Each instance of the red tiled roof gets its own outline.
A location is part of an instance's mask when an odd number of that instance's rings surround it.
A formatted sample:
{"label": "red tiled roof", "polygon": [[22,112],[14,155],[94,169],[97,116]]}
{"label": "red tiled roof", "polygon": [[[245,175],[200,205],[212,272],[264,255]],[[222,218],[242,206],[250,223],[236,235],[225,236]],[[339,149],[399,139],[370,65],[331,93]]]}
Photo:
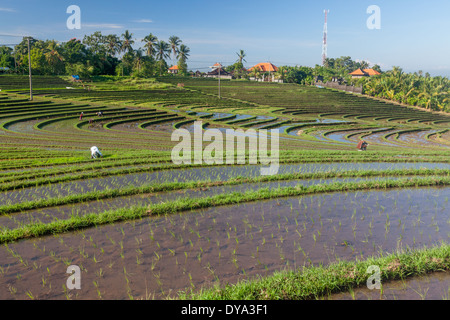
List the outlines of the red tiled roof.
{"label": "red tiled roof", "polygon": [[261,71],[266,72],[271,71],[269,72],[274,72],[278,71],[278,68],[274,65],[271,63],[260,63],[248,69],[248,71],[252,71],[255,67],[258,67]]}
{"label": "red tiled roof", "polygon": [[370,76],[374,75],[378,75],[381,73],[373,69],[364,69],[363,71],[370,75]]}
{"label": "red tiled roof", "polygon": [[170,66],[169,70],[178,70],[178,65],[175,65],[171,67]]}
{"label": "red tiled roof", "polygon": [[364,69],[358,68],[358,69],[350,73],[350,75],[357,76],[369,76],[377,75],[381,74],[377,71],[373,69]]}
{"label": "red tiled roof", "polygon": [[361,76],[367,75],[368,74],[361,69],[359,67],[358,69],[350,73],[350,75]]}

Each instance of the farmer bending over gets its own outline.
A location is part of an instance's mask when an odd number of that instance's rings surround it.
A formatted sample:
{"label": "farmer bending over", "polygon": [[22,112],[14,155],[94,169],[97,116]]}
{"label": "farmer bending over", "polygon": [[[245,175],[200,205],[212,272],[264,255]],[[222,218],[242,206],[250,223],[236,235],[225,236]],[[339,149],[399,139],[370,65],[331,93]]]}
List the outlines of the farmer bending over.
{"label": "farmer bending over", "polygon": [[357,146],[357,149],[360,151],[365,151],[368,145],[368,143],[366,141],[362,140],[360,140]]}
{"label": "farmer bending over", "polygon": [[91,159],[94,159],[98,157],[102,157],[102,155],[98,148],[96,146],[92,146],[94,147],[91,147]]}

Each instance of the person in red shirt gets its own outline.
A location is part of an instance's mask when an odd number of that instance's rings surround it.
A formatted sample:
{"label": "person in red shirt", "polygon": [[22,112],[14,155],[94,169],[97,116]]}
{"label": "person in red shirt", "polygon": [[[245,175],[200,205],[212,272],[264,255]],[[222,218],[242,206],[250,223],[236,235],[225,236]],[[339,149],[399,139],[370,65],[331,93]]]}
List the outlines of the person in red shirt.
{"label": "person in red shirt", "polygon": [[357,146],[357,149],[361,151],[365,151],[368,145],[368,143],[363,140],[360,140]]}

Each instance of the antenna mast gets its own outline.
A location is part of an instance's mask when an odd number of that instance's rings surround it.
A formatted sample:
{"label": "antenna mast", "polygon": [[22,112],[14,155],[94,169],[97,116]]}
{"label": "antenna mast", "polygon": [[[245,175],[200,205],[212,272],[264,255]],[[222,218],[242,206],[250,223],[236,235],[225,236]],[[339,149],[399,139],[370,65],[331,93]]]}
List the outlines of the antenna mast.
{"label": "antenna mast", "polygon": [[323,33],[323,37],[322,56],[322,65],[325,66],[325,64],[327,57],[327,15],[329,11],[330,10],[324,10],[325,16],[325,20]]}

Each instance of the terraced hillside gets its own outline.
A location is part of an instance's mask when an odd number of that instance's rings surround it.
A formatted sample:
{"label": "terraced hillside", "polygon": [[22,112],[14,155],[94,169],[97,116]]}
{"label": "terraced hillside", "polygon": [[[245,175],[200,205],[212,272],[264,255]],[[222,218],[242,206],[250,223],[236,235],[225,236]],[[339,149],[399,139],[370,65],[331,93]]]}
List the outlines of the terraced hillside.
{"label": "terraced hillside", "polygon": [[[367,262],[381,267],[383,285],[396,279],[449,269],[448,240],[450,224],[447,216],[450,178],[450,156],[449,115],[429,112],[328,89],[295,85],[221,80],[221,98],[216,80],[170,77],[155,80],[101,79],[77,85],[60,78],[37,78],[33,101],[29,101],[26,77],[0,76],[0,183],[2,204],[0,208],[0,298],[5,299],[129,299],[195,298],[203,288],[203,297],[216,298],[290,299],[341,298],[333,294],[365,286]],[[176,142],[170,138],[175,129],[183,128],[192,133],[194,121],[202,121],[204,129],[214,128],[224,133],[226,129],[273,129],[279,132],[279,169],[276,175],[262,176],[259,169],[265,164],[174,164],[171,155]],[[66,288],[67,268],[71,265],[80,266],[82,290]],[[105,157],[91,160],[89,148],[97,145]],[[360,153],[355,147],[360,138],[369,141],[369,150]]]}

